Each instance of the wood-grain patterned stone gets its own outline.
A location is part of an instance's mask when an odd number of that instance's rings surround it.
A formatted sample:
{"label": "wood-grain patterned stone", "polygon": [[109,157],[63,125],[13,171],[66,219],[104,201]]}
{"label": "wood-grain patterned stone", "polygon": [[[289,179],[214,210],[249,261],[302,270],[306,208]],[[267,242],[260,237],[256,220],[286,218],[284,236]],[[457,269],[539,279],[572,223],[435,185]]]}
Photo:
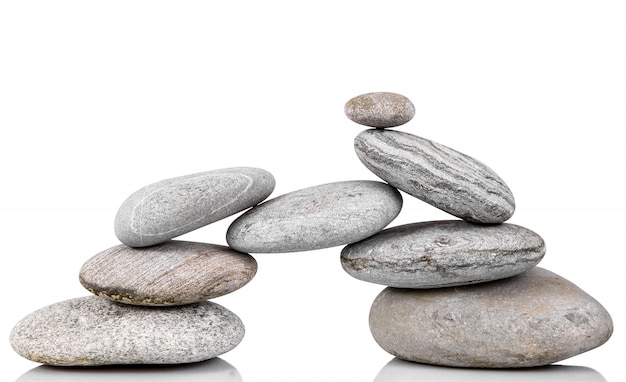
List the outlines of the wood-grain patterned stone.
{"label": "wood-grain patterned stone", "polygon": [[80,270],[79,280],[86,289],[99,296],[120,302],[137,305],[179,305],[203,301],[230,293],[244,286],[256,275],[257,263],[252,256],[221,245],[172,240],[162,244],[144,248],[134,248],[123,245],[116,246],[99,253],[88,260]]}
{"label": "wood-grain patterned stone", "polygon": [[371,307],[369,321],[373,337],[384,350],[401,359],[417,362],[448,366],[486,368],[509,368],[543,366],[569,358],[600,346],[609,339],[613,331],[613,323],[609,314],[600,303],[569,281],[547,270],[536,267],[517,276],[490,282],[450,288],[424,289],[402,289],[388,287],[379,294]]}
{"label": "wood-grain patterned stone", "polygon": [[540,262],[546,250],[544,241],[539,235],[530,230],[520,226],[506,223],[494,225],[480,225],[458,220],[413,223],[390,228],[359,242],[346,246],[341,253],[341,264],[347,273],[360,280],[400,288],[434,288],[479,283],[514,276],[530,269]]}
{"label": "wood-grain patterned stone", "polygon": [[134,247],[143,247],[161,243],[252,207],[268,197],[275,187],[274,177],[268,172],[258,168],[240,167],[209,171],[163,180],[144,187],[129,196],[120,207],[115,218],[115,234],[123,244]]}
{"label": "wood-grain patterned stone", "polygon": [[399,214],[402,204],[402,198],[398,190],[382,182],[370,181],[343,181],[315,186],[288,193],[267,201],[247,211],[236,219],[228,229],[226,237],[229,246],[242,252],[257,253],[295,252],[326,248],[356,242],[379,232]]}
{"label": "wood-grain patterned stone", "polygon": [[32,361],[56,366],[84,366],[138,364],[173,364],[197,362],[216,357],[235,348],[243,338],[245,330],[241,321],[234,313],[219,305],[208,301],[181,306],[156,308],[135,306],[117,303],[95,296],[88,296],[56,303],[33,312],[18,322],[10,334],[10,344],[18,354]]}
{"label": "wood-grain patterned stone", "polygon": [[399,126],[406,123],[412,119],[415,113],[415,108],[411,101],[406,97],[397,93],[385,92],[374,92],[360,95],[352,98],[344,105],[344,112],[349,119],[359,124],[371,127],[380,128],[389,128]]}
{"label": "wood-grain patterned stone", "polygon": [[408,133],[390,130],[371,129],[361,132],[355,139],[354,145],[357,155],[363,164],[376,175],[391,185],[440,209],[465,220],[481,223],[500,223],[509,219],[513,214],[515,207],[513,195],[507,185],[494,171],[478,160],[443,145]]}

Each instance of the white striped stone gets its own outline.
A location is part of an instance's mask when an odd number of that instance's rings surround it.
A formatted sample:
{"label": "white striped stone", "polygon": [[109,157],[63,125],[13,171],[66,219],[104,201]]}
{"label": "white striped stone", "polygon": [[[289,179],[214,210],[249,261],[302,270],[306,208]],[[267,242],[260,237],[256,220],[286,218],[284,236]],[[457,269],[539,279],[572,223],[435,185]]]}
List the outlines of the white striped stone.
{"label": "white striped stone", "polygon": [[513,196],[507,185],[494,171],[478,160],[443,145],[408,133],[390,130],[370,129],[362,132],[355,138],[354,147],[361,162],[376,175],[391,185],[440,209],[465,220],[481,223],[500,223],[506,221],[513,215],[515,204]]}

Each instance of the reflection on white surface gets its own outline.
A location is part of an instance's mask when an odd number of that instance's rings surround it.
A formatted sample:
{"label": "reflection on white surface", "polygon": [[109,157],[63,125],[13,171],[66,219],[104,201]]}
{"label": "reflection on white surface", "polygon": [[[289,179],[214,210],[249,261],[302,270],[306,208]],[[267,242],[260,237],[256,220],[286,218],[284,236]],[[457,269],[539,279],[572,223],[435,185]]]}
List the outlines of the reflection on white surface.
{"label": "reflection on white surface", "polygon": [[71,382],[75,381],[88,382],[141,382],[145,381],[156,382],[184,382],[202,381],[229,382],[242,382],[242,378],[236,368],[220,358],[216,358],[198,363],[179,365],[149,366],[116,366],[94,367],[68,367],[40,366],[30,370],[18,378],[16,382]]}
{"label": "reflection on white surface", "polygon": [[607,382],[600,373],[591,368],[576,366],[561,366],[557,365],[534,368],[506,369],[478,369],[456,368],[428,365],[410,362],[395,358],[384,366],[375,378],[374,382],[445,382],[449,381],[460,382],[479,382],[501,381],[514,382],[518,381],[549,382]]}

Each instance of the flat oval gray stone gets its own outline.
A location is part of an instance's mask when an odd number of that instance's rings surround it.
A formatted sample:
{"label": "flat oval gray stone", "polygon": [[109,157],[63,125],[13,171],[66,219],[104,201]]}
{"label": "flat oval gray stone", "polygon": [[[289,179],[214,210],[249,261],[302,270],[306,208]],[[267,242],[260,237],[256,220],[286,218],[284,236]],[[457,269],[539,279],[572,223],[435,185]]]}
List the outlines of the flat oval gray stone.
{"label": "flat oval gray stone", "polygon": [[402,204],[402,197],[396,189],[384,183],[373,181],[345,181],[320,185],[292,192],[267,201],[247,211],[235,220],[228,229],[226,238],[229,245],[234,249],[244,252],[270,253],[303,251],[326,248],[356,242],[379,232],[399,214]]}
{"label": "flat oval gray stone", "polygon": [[245,329],[241,321],[234,313],[219,305],[208,301],[182,306],[154,308],[120,304],[95,296],[88,296],[60,302],[35,311],[18,322],[10,334],[10,344],[16,352],[29,360],[45,364],[61,366],[86,366],[128,364],[175,364],[196,362],[214,358],[235,348],[243,338]]}
{"label": "flat oval gray stone", "polygon": [[120,302],[137,305],[178,305],[198,302],[228,294],[244,286],[256,275],[257,263],[252,256],[221,245],[172,240],[165,243],[145,248],[134,248],[123,245],[116,246],[99,253],[88,260],[80,270],[79,280],[86,289],[99,296]]}
{"label": "flat oval gray stone", "polygon": [[453,215],[465,220],[481,223],[500,223],[509,219],[513,214],[515,207],[514,197],[507,185],[494,171],[474,158],[432,141],[400,131],[369,129],[362,132],[355,138],[354,144],[357,156],[366,167],[379,177],[398,189]]}
{"label": "flat oval gray stone", "polygon": [[545,254],[545,243],[539,235],[528,229],[513,224],[483,225],[472,224],[461,220],[451,220],[415,223],[389,228],[362,241],[346,246],[341,253],[341,264],[347,273],[360,280],[400,288],[434,288],[479,283],[514,276],[530,269],[539,263]]}
{"label": "flat oval gray stone", "polygon": [[359,124],[377,128],[389,128],[399,126],[406,123],[412,119],[415,113],[415,108],[412,102],[406,97],[399,94],[388,92],[375,92],[360,95],[352,98],[344,105],[344,112],[349,119]]}
{"label": "flat oval gray stone", "polygon": [[417,362],[457,367],[496,368],[529,367],[547,365],[582,353],[604,344],[614,331],[611,317],[601,304],[572,283],[547,270],[536,267],[515,277],[484,283],[458,287],[423,290],[419,289],[402,289],[389,287],[381,292],[372,305],[369,319],[371,331],[376,342],[386,351],[401,359]]}
{"label": "flat oval gray stone", "polygon": [[143,247],[161,243],[237,213],[255,205],[267,198],[275,187],[274,177],[268,172],[258,168],[240,167],[216,170],[199,173],[163,180],[144,187],[129,196],[120,207],[115,218],[115,234],[123,244],[134,247]]}

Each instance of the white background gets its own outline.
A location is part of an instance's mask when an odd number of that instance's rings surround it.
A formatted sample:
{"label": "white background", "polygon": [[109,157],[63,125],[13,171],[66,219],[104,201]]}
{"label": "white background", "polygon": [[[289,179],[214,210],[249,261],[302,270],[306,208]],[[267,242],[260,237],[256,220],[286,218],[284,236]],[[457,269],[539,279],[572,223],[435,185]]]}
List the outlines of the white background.
{"label": "white background", "polygon": [[[0,278],[2,297],[0,356],[2,380],[13,381],[38,365],[15,354],[7,342],[10,330],[23,316],[48,304],[89,294],[78,282],[78,270],[89,257],[118,243],[113,232],[113,219],[121,201],[140,187],[166,178],[233,166],[257,166],[272,172],[278,184],[271,197],[313,185],[351,179],[378,179],[357,160],[352,139],[365,128],[346,119],[342,109],[348,98],[370,91],[392,91],[408,96],[416,106],[416,117],[399,129],[437,141],[488,163],[507,183],[516,197],[517,210],[509,222],[531,228],[546,240],[548,251],[540,266],[564,276],[600,301],[612,315],[617,330],[606,345],[559,364],[590,367],[612,382],[621,380],[625,339],[624,275],[624,185],[626,106],[626,11],[621,1],[336,1],[309,2],[245,1],[234,2],[146,1],[0,1]],[[237,292],[215,300],[240,316],[248,329],[241,345],[221,358],[235,367],[244,381],[320,380],[371,381],[392,357],[374,343],[367,322],[370,304],[383,287],[354,280],[340,268],[338,247],[330,249],[291,254],[256,254],[259,270],[255,279]],[[404,194],[404,209],[390,226],[450,216]],[[222,244],[232,217],[180,238]]]}

